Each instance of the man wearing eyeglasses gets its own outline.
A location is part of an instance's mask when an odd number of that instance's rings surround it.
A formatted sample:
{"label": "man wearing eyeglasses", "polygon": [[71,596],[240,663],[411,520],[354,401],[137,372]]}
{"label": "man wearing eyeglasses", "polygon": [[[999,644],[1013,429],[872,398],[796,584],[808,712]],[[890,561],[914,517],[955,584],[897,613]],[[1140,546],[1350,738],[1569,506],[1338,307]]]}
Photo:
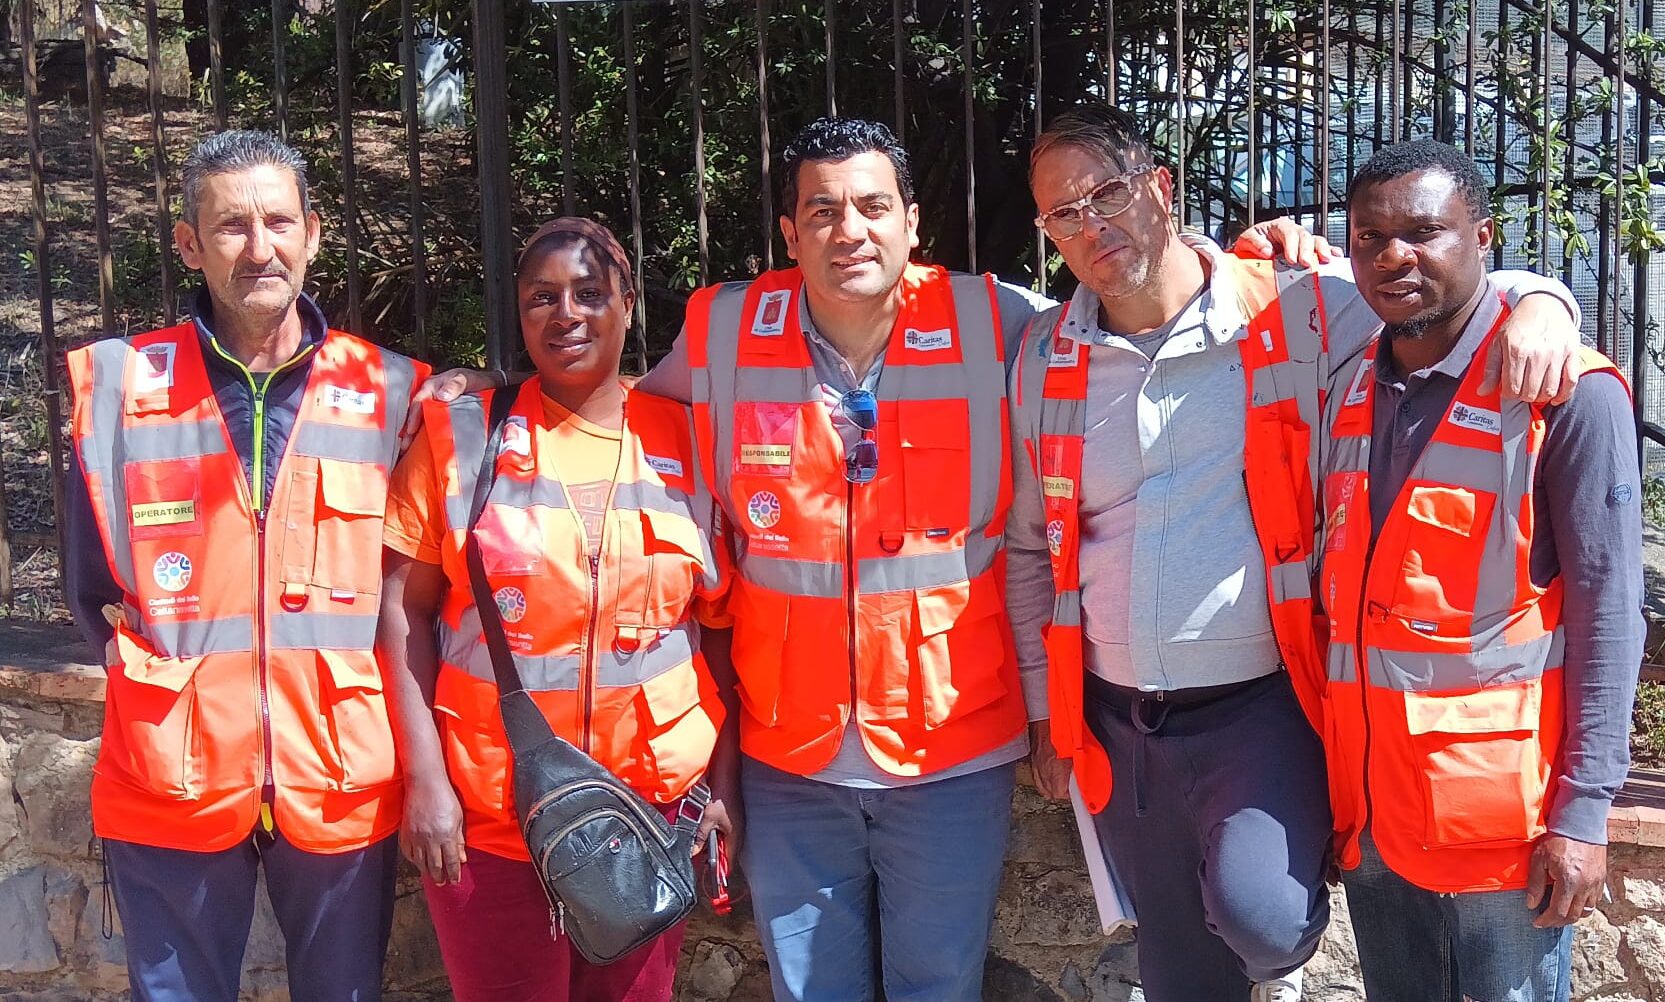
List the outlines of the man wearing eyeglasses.
{"label": "man wearing eyeglasses", "polygon": [[[1344,261],[1302,271],[1227,256],[1208,240],[1179,233],[1172,220],[1172,186],[1131,116],[1108,106],[1087,104],[1056,118],[1032,151],[1031,182],[1043,226],[1081,283],[1071,301],[1036,318],[1013,373],[1014,497],[1007,526],[1009,611],[1023,670],[1050,662],[1050,741],[1035,743],[1035,772],[1046,793],[1063,796],[1066,777],[1054,756],[1067,758],[1108,855],[1138,912],[1139,974],[1150,1002],[1298,1000],[1302,969],[1329,920],[1325,878],[1332,827],[1322,752],[1324,674],[1311,597],[1319,395],[1331,364],[1357,352],[1374,326]],[[1576,306],[1560,284],[1518,272],[1493,275],[1515,306],[1492,363],[1508,394],[1535,401],[1569,393],[1577,375]],[[1322,240],[1287,248],[1288,260],[1327,261]]]}

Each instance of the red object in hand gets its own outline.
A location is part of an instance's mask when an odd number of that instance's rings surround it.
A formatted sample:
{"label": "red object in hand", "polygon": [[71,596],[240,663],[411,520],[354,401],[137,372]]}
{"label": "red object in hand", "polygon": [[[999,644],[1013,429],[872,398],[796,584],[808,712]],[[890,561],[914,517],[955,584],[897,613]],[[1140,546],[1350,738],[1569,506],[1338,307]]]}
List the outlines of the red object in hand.
{"label": "red object in hand", "polygon": [[709,892],[710,903],[714,913],[720,916],[729,914],[732,908],[732,904],[728,890],[729,878],[729,861],[727,849],[720,831],[713,830],[708,840],[708,868],[714,886]]}

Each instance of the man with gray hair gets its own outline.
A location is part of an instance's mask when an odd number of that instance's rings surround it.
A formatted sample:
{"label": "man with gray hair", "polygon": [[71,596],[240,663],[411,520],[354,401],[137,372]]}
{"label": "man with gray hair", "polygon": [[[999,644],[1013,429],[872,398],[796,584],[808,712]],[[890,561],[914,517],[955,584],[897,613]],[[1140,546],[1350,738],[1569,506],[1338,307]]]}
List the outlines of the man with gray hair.
{"label": "man with gray hair", "polygon": [[86,636],[104,649],[109,674],[103,739],[92,783],[92,812],[124,932],[132,994],[139,1000],[234,999],[261,869],[286,947],[290,992],[303,999],[377,999],[391,918],[402,793],[375,646],[382,524],[388,471],[397,457],[400,432],[428,367],[328,326],[317,304],[303,292],[306,270],[320,248],[320,220],[308,201],[304,158],[267,133],[234,130],[205,138],[186,159],[175,248],[204,279],[182,324],[84,346],[70,353],[76,462],[69,509],[68,600]]}

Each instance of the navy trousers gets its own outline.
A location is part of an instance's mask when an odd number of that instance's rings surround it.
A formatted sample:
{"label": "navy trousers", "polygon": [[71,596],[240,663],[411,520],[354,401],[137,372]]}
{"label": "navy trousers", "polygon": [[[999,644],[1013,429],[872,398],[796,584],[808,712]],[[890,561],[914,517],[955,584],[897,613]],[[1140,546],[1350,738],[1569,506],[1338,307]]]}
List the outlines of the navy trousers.
{"label": "navy trousers", "polygon": [[383,961],[390,933],[398,855],[397,839],[391,836],[365,849],[329,855],[300,850],[279,836],[274,842],[258,844],[252,838],[221,852],[191,852],[105,839],[104,850],[114,899],[122,924],[132,996],[135,1002],[236,1002],[241,968],[253,917],[258,868],[264,866],[268,895],[285,941],[290,997],[319,1002],[374,1002],[380,998]]}
{"label": "navy trousers", "polygon": [[1086,680],[1086,720],[1111,757],[1115,787],[1108,807],[1095,818],[1100,838],[1137,912],[1137,950],[1142,987],[1149,1002],[1248,1002],[1252,983],[1279,977],[1303,966],[1316,950],[1329,918],[1329,898],[1324,882],[1331,825],[1325,767],[1320,743],[1300,710],[1287,674],[1281,671],[1251,682],[1208,690],[1177,690],[1161,702],[1138,698],[1091,675]]}

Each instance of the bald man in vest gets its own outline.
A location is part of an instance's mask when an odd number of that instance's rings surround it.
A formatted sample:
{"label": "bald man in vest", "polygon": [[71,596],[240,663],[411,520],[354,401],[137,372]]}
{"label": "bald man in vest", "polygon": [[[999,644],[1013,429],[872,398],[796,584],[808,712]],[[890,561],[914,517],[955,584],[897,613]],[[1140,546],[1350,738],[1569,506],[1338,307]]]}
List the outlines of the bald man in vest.
{"label": "bald man in vest", "polygon": [[1628,726],[1643,646],[1640,480],[1634,418],[1624,379],[1608,359],[1585,348],[1578,391],[1569,401],[1540,405],[1502,398],[1485,384],[1480,360],[1512,313],[1487,265],[1496,231],[1488,185],[1471,159],[1442,142],[1418,141],[1383,148],[1353,177],[1349,191],[1349,251],[1358,289],[1382,322],[1362,329],[1370,339],[1360,358],[1336,366],[1326,408],[1321,465],[1324,531],[1318,593],[1329,621],[1327,754],[1343,872],[1367,993],[1385,1002],[1461,1002],[1465,999],[1564,1002],[1570,994],[1572,923],[1593,913],[1605,883],[1608,810],[1629,769]]}
{"label": "bald man in vest", "polygon": [[329,326],[319,306],[301,290],[320,241],[320,219],[309,203],[304,158],[268,133],[236,131],[209,136],[186,157],[175,243],[186,265],[204,276],[185,322],[70,351],[76,472],[69,481],[67,599],[85,635],[106,653],[109,676],[102,743],[92,782],[91,805],[123,931],[132,996],[140,1000],[235,999],[261,870],[286,947],[289,991],[298,999],[377,999],[391,921],[402,793],[374,644],[379,604],[381,529],[387,478],[426,366]]}
{"label": "bald man in vest", "polygon": [[[1313,271],[1239,259],[1174,226],[1172,181],[1129,114],[1098,103],[1060,114],[1038,140],[1031,157],[1031,184],[1042,226],[1081,283],[1070,302],[1036,318],[1013,374],[1014,500],[1007,526],[1008,598],[1020,663],[1026,673],[1050,661],[1050,742],[1037,743],[1035,773],[1048,793],[1064,794],[1057,756],[1065,758],[1137,914],[1140,977],[1150,1002],[1288,1002],[1301,997],[1301,968],[1314,952],[1329,918],[1325,878],[1332,826],[1320,740],[1324,675],[1312,604],[1320,390],[1334,358],[1359,350],[1370,313],[1343,261]],[[1577,337],[1570,293],[1553,281],[1513,272],[1497,276],[1518,306],[1493,358],[1519,395],[1549,398],[1576,377]],[[1310,240],[1287,256],[1326,257]]]}

